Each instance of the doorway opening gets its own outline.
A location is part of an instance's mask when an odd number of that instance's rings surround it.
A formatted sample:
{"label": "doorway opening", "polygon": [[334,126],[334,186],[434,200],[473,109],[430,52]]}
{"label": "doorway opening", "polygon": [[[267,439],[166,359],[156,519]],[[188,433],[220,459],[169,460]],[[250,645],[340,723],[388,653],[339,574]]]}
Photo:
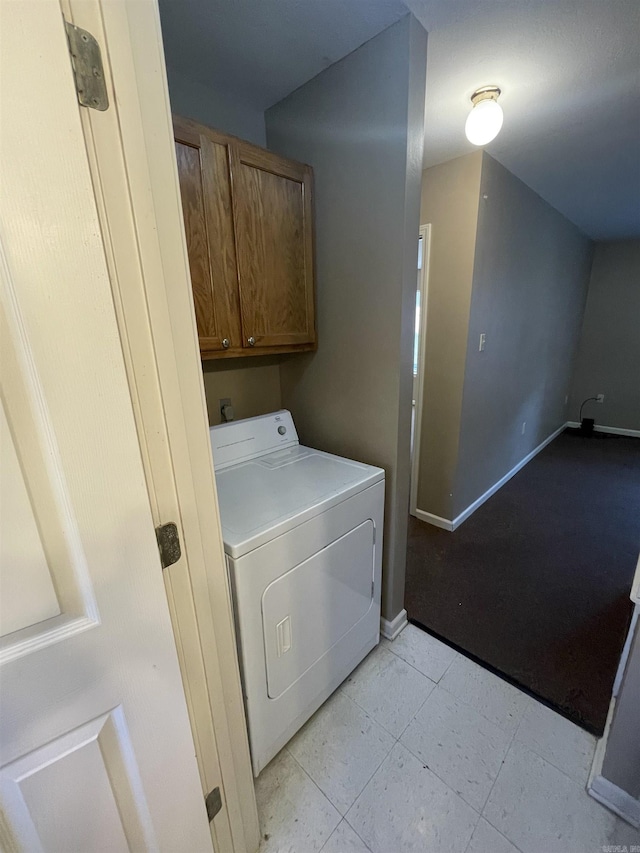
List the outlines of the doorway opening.
{"label": "doorway opening", "polygon": [[[428,319],[429,347],[425,344],[426,269],[420,270],[413,383],[412,472],[405,603],[408,618],[500,674],[596,735],[604,731],[614,682],[633,611],[630,593],[637,560],[640,529],[640,427],[636,389],[625,383],[629,366],[608,364],[609,354],[635,346],[626,318],[637,297],[629,285],[640,269],[640,241],[592,242],[488,153],[480,150],[424,170],[422,218],[431,222]],[[573,427],[589,383],[594,386],[588,413],[596,415],[608,381],[616,390],[616,402],[599,417],[619,420],[588,436]],[[558,238],[552,253],[546,241],[552,230]],[[611,319],[611,328],[602,328],[604,314]]]}

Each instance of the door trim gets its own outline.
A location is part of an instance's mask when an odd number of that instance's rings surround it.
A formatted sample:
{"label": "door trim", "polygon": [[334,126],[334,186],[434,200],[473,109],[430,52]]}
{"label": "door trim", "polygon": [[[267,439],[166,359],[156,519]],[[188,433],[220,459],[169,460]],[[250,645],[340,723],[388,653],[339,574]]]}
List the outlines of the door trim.
{"label": "door trim", "polygon": [[418,359],[418,370],[416,378],[417,392],[415,402],[413,448],[411,464],[410,504],[410,514],[415,516],[417,511],[417,496],[420,465],[420,445],[424,399],[424,376],[426,352],[427,308],[431,233],[431,224],[423,224],[419,230],[419,235],[423,241],[423,262],[419,280],[420,300],[420,333]]}
{"label": "door trim", "polygon": [[216,852],[253,853],[259,845],[259,831],[237,657],[231,605],[212,464],[198,344],[189,273],[157,0],[60,0],[67,19],[91,32],[101,42],[111,106],[107,112],[80,109],[112,283],[113,293],[154,523],[175,522],[180,532],[184,557],[163,572],[204,794],[220,785],[224,806],[210,825]]}

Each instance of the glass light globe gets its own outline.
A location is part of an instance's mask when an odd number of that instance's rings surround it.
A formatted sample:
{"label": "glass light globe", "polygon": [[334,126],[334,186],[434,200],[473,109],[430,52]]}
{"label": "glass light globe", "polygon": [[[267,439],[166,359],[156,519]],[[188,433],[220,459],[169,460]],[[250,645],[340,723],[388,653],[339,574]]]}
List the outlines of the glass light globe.
{"label": "glass light globe", "polygon": [[497,136],[503,124],[503,111],[499,104],[494,99],[484,99],[475,104],[468,116],[465,125],[465,132],[469,141],[476,146],[484,146]]}

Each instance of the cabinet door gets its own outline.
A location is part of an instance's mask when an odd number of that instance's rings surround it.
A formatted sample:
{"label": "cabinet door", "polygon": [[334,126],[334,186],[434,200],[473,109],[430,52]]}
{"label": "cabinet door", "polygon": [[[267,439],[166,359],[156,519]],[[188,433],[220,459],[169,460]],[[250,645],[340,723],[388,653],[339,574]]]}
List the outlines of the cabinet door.
{"label": "cabinet door", "polygon": [[202,354],[241,346],[236,265],[231,198],[228,143],[213,132],[200,132],[206,130],[184,120],[174,120],[176,152],[186,237],[200,349]]}
{"label": "cabinet door", "polygon": [[259,347],[315,343],[312,211],[312,173],[310,167],[290,161],[249,145],[233,144],[231,148],[233,200],[243,345]]}

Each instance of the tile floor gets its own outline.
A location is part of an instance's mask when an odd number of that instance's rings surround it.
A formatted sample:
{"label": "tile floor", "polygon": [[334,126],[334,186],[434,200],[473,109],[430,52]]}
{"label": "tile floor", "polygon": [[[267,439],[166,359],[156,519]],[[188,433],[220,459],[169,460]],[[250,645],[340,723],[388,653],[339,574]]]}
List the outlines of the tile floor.
{"label": "tile floor", "polygon": [[255,783],[263,836],[260,853],[398,853],[413,851],[427,853],[601,853],[606,845],[640,845],[640,834],[588,796],[585,789],[595,745],[595,738],[424,632],[409,625],[394,642],[383,641],[268,766]]}

